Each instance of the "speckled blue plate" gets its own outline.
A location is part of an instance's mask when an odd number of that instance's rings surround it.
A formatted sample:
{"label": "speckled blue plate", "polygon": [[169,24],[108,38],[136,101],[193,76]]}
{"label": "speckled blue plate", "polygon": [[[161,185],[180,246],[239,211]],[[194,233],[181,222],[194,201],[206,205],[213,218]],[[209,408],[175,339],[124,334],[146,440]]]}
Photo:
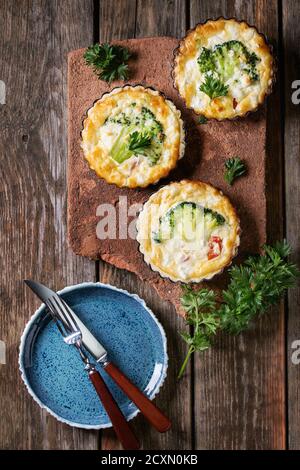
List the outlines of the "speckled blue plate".
{"label": "speckled blue plate", "polygon": [[[157,393],[165,378],[168,360],[166,348],[166,337],[163,329],[153,314],[139,297],[109,285],[98,283],[86,283],[64,288],[60,293],[91,331],[106,348],[111,359],[151,400]],[[57,328],[46,312],[43,304],[33,316],[27,325],[21,339],[19,362],[22,377],[29,392],[38,403],[59,420],[76,427],[96,429],[110,427],[111,423],[94,389],[87,376],[80,358],[75,348],[65,344]],[[135,406],[99,366],[98,368],[127,419],[131,419],[139,412]]]}

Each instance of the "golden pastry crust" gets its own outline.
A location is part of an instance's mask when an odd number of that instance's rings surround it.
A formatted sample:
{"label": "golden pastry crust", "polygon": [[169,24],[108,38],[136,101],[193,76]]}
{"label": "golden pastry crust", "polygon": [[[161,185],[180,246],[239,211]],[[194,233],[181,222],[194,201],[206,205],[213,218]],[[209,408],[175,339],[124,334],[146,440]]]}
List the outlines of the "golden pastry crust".
{"label": "golden pastry crust", "polygon": [[[175,85],[188,107],[193,109],[197,114],[201,114],[208,118],[220,120],[244,116],[249,112],[254,111],[262,104],[266,96],[271,92],[274,79],[274,59],[263,35],[243,21],[240,22],[234,19],[219,18],[218,20],[210,20],[203,24],[198,24],[193,30],[189,31],[187,35],[180,43],[179,47],[175,50],[174,67],[173,72]],[[204,47],[211,50],[217,45],[225,43],[232,40],[239,41],[244,44],[250,53],[255,53],[259,60],[256,66],[259,79],[251,83],[246,76],[235,74],[239,82],[229,81],[229,91],[227,96],[221,96],[211,99],[198,88],[205,81],[204,73],[201,73],[197,61],[200,49]]]}
{"label": "golden pastry crust", "polygon": [[[181,281],[186,283],[199,282],[205,279],[210,279],[229,265],[236,254],[240,241],[240,230],[239,219],[228,198],[220,191],[209,184],[198,181],[183,180],[165,186],[151,196],[140,213],[137,222],[137,240],[140,245],[140,250],[144,257],[145,262],[150,265],[153,270],[159,272],[162,277],[166,277],[174,281]],[[196,243],[180,239],[171,238],[166,241],[157,243],[153,234],[157,233],[158,227],[162,219],[172,208],[177,207],[181,203],[191,203],[216,212],[225,219],[225,223],[211,232],[207,237],[217,236],[222,237],[222,248],[220,254],[208,260],[209,245],[207,240],[200,244],[198,237]],[[196,231],[200,232],[199,226]]]}
{"label": "golden pastry crust", "polygon": [[[105,179],[108,183],[112,183],[120,187],[127,187],[131,188],[144,187],[157,182],[161,178],[166,177],[171,170],[175,167],[178,159],[183,157],[185,145],[185,134],[180,112],[171,101],[167,99],[158,91],[140,86],[125,86],[114,90],[104,95],[90,108],[84,121],[82,135],[82,149],[91,169],[95,171],[98,176]],[[151,111],[157,120],[162,126],[165,138],[162,144],[161,156],[156,164],[151,165],[146,157],[140,155],[131,157],[121,163],[117,163],[110,155],[110,150],[118,134],[111,133],[102,138],[101,129],[112,113],[121,112],[127,112],[134,102],[137,110],[145,107]]]}

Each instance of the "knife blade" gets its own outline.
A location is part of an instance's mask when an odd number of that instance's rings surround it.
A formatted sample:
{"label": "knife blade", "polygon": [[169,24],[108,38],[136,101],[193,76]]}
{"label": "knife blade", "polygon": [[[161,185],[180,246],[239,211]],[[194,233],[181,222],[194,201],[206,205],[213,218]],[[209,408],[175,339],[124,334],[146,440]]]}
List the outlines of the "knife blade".
{"label": "knife blade", "polygon": [[[107,351],[103,346],[93,335],[82,322],[78,317],[72,309],[72,315],[73,315],[82,334],[82,342],[84,346],[90,353],[94,357],[97,362],[104,362],[107,357]],[[39,298],[42,302],[46,304],[49,299],[59,295],[47,287],[42,284],[32,280],[23,280],[26,284]],[[62,318],[61,320],[64,324],[65,323]]]}

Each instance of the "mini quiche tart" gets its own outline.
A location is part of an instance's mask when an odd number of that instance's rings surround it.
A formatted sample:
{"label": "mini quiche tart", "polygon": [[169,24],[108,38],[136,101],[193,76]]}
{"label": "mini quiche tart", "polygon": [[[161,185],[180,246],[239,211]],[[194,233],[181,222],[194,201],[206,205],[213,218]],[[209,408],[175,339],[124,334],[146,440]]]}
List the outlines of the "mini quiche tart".
{"label": "mini quiche tart", "polygon": [[145,187],[166,176],[176,166],[177,160],[183,156],[185,144],[184,139],[184,130],[180,112],[171,101],[167,100],[157,91],[139,86],[126,86],[122,88],[117,88],[105,95],[90,108],[85,119],[82,134],[82,149],[91,169],[95,171],[97,175],[105,179],[109,183],[113,183],[120,187]]}
{"label": "mini quiche tart", "polygon": [[186,283],[199,282],[204,279],[209,279],[224,269],[236,254],[240,239],[239,220],[233,207],[227,197],[211,185],[198,181],[183,180],[166,186],[153,194],[145,204],[137,219],[137,240],[146,263],[150,265],[153,270],[159,272],[161,276],[169,278],[173,281],[181,281]]}
{"label": "mini quiche tart", "polygon": [[188,107],[192,108],[197,114],[201,114],[207,118],[213,118],[218,120],[234,118],[255,110],[263,102],[266,95],[270,93],[274,77],[274,61],[272,55],[263,35],[257,32],[256,28],[250,26],[246,23],[231,19],[221,18],[215,21],[211,20],[196,26],[181,42],[175,54],[174,73],[175,84]]}

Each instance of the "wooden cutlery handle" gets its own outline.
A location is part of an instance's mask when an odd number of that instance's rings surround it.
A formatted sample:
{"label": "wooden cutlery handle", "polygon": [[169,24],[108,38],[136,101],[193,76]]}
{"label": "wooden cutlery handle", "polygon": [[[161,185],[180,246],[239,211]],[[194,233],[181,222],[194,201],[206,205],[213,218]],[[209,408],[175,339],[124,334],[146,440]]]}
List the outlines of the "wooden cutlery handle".
{"label": "wooden cutlery handle", "polygon": [[122,390],[133,402],[140,410],[142,413],[155,428],[160,432],[165,432],[171,427],[171,423],[169,419],[165,416],[161,410],[152,403],[150,399],[143,394],[116,366],[110,362],[105,365],[105,370],[114,380]]}
{"label": "wooden cutlery handle", "polygon": [[91,370],[89,373],[89,377],[94,386],[101,401],[112,423],[117,436],[123,446],[125,450],[134,450],[139,449],[140,445],[129,424],[126,420],[121,411],[118,405],[109,390],[101,376],[96,370]]}

